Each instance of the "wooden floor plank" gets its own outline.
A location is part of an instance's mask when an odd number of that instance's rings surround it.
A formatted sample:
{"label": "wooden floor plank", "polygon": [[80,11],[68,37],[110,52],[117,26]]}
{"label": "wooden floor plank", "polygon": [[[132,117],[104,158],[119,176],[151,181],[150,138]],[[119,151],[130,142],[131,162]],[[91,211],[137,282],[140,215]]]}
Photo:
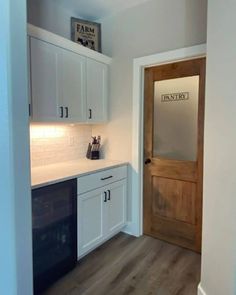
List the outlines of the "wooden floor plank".
{"label": "wooden floor plank", "polygon": [[144,295],[197,295],[197,286],[200,280],[200,255],[190,251],[147,236],[136,238],[122,233],[118,235],[82,259],[78,264],[76,268],[49,288],[43,295]]}

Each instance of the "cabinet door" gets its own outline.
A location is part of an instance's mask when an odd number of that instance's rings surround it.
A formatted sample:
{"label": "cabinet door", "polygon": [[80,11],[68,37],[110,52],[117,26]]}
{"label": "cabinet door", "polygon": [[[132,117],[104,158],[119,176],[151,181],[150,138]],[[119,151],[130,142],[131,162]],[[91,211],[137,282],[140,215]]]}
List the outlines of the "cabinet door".
{"label": "cabinet door", "polygon": [[126,207],[127,197],[127,183],[126,179],[122,180],[114,183],[110,185],[106,191],[107,191],[108,197],[107,205],[105,214],[106,224],[105,226],[106,230],[106,235],[109,236],[118,231],[125,225],[126,221],[126,211],[127,205]]}
{"label": "cabinet door", "polygon": [[57,121],[57,118],[60,117],[59,85],[59,81],[58,74],[61,71],[59,61],[61,57],[61,50],[57,47],[37,39],[31,38],[30,46],[31,52],[31,87],[33,110],[33,121]]}
{"label": "cabinet door", "polygon": [[79,200],[78,203],[78,243],[79,247],[78,252],[78,257],[84,254],[96,246],[100,242],[102,241],[103,237],[103,230],[104,208],[104,193],[103,195],[104,190],[100,189],[97,189],[82,195],[77,196]]}
{"label": "cabinet door", "polygon": [[108,66],[99,62],[95,61],[91,59],[87,59],[87,110],[88,122],[94,122],[98,123],[107,121],[107,106],[108,84]]}
{"label": "cabinet door", "polygon": [[86,89],[86,58],[72,52],[68,51],[62,49],[62,73],[61,71],[62,79],[60,85],[61,88],[62,98],[64,109],[64,113],[65,119],[68,119],[68,121],[81,122],[86,122],[86,97],[85,93]]}
{"label": "cabinet door", "polygon": [[31,69],[30,52],[30,38],[31,37],[27,36],[27,60],[28,76],[28,98],[29,112],[29,116],[31,119],[31,109],[32,105],[31,98]]}

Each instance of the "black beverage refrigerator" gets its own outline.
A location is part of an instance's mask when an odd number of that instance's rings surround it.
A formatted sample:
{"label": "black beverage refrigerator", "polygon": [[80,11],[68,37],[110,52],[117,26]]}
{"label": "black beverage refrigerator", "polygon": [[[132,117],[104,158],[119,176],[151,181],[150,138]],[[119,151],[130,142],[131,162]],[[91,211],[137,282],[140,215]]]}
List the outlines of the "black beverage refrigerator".
{"label": "black beverage refrigerator", "polygon": [[33,262],[34,284],[34,294],[38,294],[63,275],[75,267],[77,260],[77,180],[74,179],[35,189],[32,190],[32,216],[33,238]]}

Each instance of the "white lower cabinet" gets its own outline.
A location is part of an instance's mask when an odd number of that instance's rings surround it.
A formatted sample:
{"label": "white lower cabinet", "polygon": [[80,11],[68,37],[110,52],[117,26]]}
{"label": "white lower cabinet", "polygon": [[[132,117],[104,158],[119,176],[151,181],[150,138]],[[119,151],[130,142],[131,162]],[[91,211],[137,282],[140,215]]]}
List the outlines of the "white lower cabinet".
{"label": "white lower cabinet", "polygon": [[125,178],[97,189],[78,195],[78,258],[82,257],[111,237],[119,232],[126,224],[127,182],[127,178]]}
{"label": "white lower cabinet", "polygon": [[79,196],[78,209],[78,230],[79,236],[78,234],[79,255],[87,252],[95,246],[102,241],[104,234],[103,224],[104,214],[104,208],[103,189],[98,189],[93,191],[92,191]]}
{"label": "white lower cabinet", "polygon": [[108,190],[107,191],[107,202],[105,210],[104,210],[106,215],[104,227],[104,231],[106,236],[108,237],[122,228],[126,222],[126,190],[127,192],[126,180],[122,180],[114,183],[110,185]]}

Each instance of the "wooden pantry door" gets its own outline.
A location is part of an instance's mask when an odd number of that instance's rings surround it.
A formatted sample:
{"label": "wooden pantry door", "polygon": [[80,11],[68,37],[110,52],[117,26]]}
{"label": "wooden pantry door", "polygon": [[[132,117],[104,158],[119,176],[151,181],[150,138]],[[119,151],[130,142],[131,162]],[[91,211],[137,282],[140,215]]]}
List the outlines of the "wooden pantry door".
{"label": "wooden pantry door", "polygon": [[203,145],[205,78],[205,57],[191,60],[158,66],[145,69],[144,137],[144,157],[145,161],[144,170],[144,234],[148,235],[200,252],[201,248],[202,214]]}

